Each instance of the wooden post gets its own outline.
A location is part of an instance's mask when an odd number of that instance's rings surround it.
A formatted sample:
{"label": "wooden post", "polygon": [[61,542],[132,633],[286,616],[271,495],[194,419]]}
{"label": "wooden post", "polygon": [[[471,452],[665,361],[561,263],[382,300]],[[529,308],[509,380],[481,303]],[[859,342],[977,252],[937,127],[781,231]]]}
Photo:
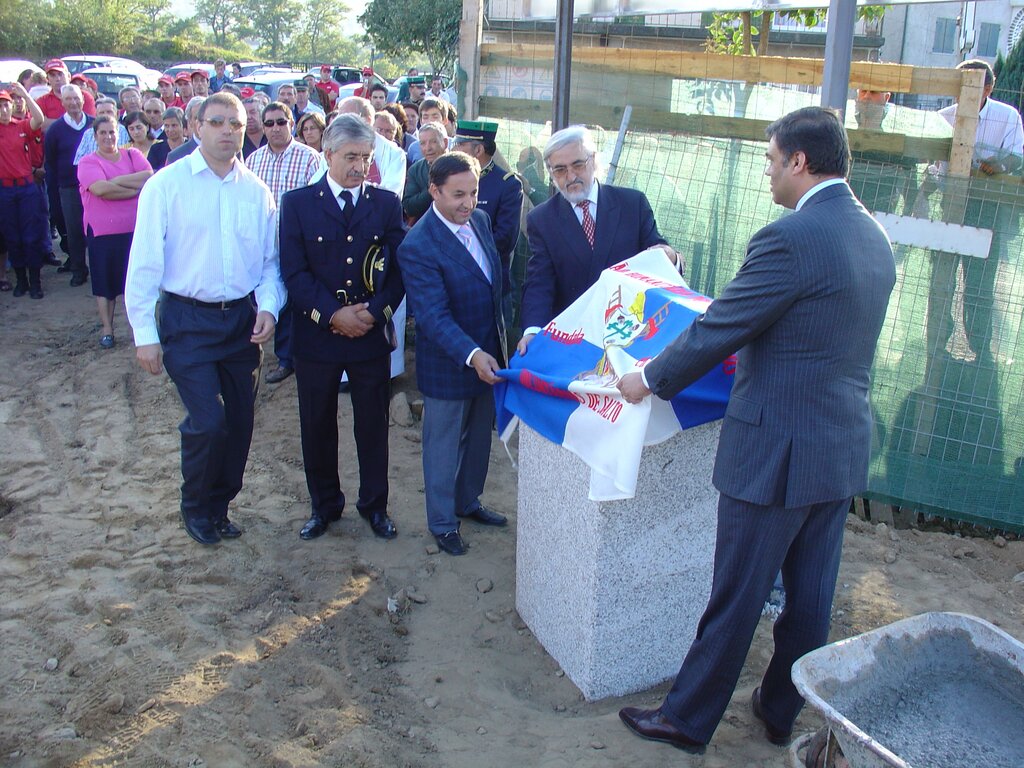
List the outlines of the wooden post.
{"label": "wooden post", "polygon": [[962,70],[962,83],[958,101],[952,148],[949,164],[949,171],[951,175],[966,177],[970,175],[980,108],[984,87],[984,70]]}
{"label": "wooden post", "polygon": [[480,47],[482,42],[483,0],[463,0],[462,18],[460,24],[457,109],[460,119],[476,120],[479,113],[480,83]]}

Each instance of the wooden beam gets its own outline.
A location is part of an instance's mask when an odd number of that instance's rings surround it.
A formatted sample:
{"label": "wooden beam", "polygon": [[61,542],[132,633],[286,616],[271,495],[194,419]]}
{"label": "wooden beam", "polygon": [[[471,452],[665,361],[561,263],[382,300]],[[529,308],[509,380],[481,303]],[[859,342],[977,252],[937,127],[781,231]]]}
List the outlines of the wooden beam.
{"label": "wooden beam", "polygon": [[[682,114],[634,106],[629,129],[659,132],[683,133],[718,138],[765,142],[764,131],[771,121],[721,116]],[[922,162],[929,162],[949,155],[950,139],[910,137],[899,134],[889,134],[872,131],[850,130],[850,147],[856,151],[868,151],[903,157]],[[550,102],[496,97],[482,97],[480,101],[481,115],[542,123],[548,120],[550,115]],[[601,126],[609,130],[617,130],[621,120],[623,108],[577,101],[573,108],[572,121]]]}
{"label": "wooden beam", "polygon": [[[661,75],[678,78],[732,80],[800,85],[822,85],[824,63],[823,59],[738,56],[678,50],[577,47],[573,53],[573,66],[641,75]],[[958,96],[961,89],[961,74],[953,69],[912,67],[908,65],[858,61],[851,64],[850,87],[898,93],[915,93],[943,96]],[[553,46],[498,43],[481,45],[481,64],[488,66],[513,66],[549,70],[553,68],[555,50]]]}

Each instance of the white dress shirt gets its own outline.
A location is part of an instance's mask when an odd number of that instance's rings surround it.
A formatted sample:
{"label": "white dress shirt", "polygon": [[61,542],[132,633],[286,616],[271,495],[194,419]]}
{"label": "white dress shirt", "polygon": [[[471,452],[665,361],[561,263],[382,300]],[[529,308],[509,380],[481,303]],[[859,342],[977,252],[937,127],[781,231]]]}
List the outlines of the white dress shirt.
{"label": "white dress shirt", "polygon": [[[979,113],[974,146],[972,166],[977,169],[982,161],[998,163],[1004,171],[1013,171],[1020,167],[1022,154],[1024,154],[1024,130],[1020,114],[1010,105],[988,98]],[[957,103],[938,111],[940,115],[951,125],[955,125],[957,110]],[[942,174],[948,171],[948,162],[943,161],[937,164]]]}
{"label": "white dress shirt", "polygon": [[362,185],[351,188],[345,188],[332,178],[328,172],[326,177],[328,185],[331,190],[336,202],[343,212],[347,204],[340,196],[343,191],[351,192],[353,209],[357,206],[362,192]]}
{"label": "white dress shirt", "polygon": [[209,168],[199,150],[155,175],[145,184],[139,197],[137,221],[130,254],[124,302],[137,347],[160,342],[154,309],[162,291],[208,302],[236,300],[254,292],[259,311],[267,311],[276,318],[286,299],[276,244],[276,207],[272,194],[264,183],[238,160],[223,180]]}

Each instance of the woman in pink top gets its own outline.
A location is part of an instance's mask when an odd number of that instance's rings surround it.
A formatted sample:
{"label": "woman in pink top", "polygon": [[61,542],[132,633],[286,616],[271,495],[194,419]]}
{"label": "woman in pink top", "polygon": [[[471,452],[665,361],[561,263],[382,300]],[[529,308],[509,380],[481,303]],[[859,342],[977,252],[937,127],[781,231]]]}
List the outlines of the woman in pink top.
{"label": "woman in pink top", "polygon": [[101,347],[108,349],[114,347],[113,320],[117,296],[124,294],[129,253],[136,220],[138,196],[143,185],[153,173],[151,166],[138,149],[117,147],[117,124],[111,116],[99,116],[92,125],[98,148],[95,152],[82,158],[78,167],[78,175],[87,231],[93,295],[97,296],[98,310],[102,326]]}

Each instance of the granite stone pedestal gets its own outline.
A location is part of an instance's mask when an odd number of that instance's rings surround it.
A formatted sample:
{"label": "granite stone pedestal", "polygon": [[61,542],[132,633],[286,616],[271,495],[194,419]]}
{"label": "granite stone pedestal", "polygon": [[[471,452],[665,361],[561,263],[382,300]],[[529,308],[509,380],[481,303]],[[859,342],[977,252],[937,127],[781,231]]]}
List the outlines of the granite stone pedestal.
{"label": "granite stone pedestal", "polygon": [[525,426],[520,425],[517,539],[516,609],[539,641],[589,701],[644,690],[676,675],[692,640],[710,592],[717,521],[717,493],[710,482],[721,421],[683,431],[664,443],[644,449],[636,493],[633,499],[599,503],[588,499],[590,470],[579,458]]}

